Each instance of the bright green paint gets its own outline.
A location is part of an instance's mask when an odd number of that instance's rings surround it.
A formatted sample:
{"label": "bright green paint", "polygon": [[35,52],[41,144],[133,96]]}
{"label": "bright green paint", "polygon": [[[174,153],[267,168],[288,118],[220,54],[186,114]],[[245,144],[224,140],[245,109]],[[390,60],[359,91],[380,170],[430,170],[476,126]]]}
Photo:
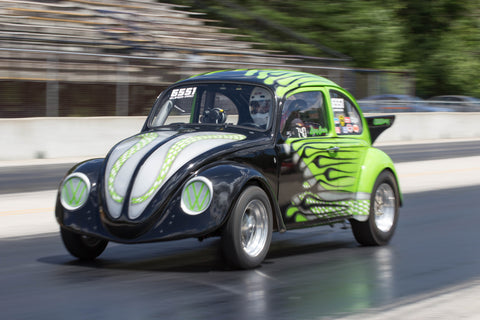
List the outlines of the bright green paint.
{"label": "bright green paint", "polygon": [[373,119],[373,125],[377,126],[384,125],[391,125],[391,120],[387,118],[387,119],[380,118],[377,118]]}
{"label": "bright green paint", "polygon": [[[393,163],[390,157],[382,151],[378,149],[374,148],[369,148],[365,155],[364,164],[359,174],[358,181],[359,181],[357,190],[360,192],[372,192],[374,185],[379,174],[384,170],[390,170],[394,175],[397,181],[399,181],[398,176]],[[403,201],[402,194],[403,193],[399,192],[401,202]],[[400,192],[400,186],[398,183],[397,185]]]}
{"label": "bright green paint", "polygon": [[[302,222],[310,220],[333,218],[356,215],[369,215],[370,200],[359,200],[355,197],[358,190],[358,181],[359,169],[364,160],[366,150],[370,148],[367,143],[360,139],[313,137],[311,138],[291,138],[286,141],[291,147],[292,151],[298,155],[298,163],[306,180],[303,184],[304,192],[296,195],[286,213],[288,218],[293,218],[295,222]],[[325,191],[339,195],[346,199],[341,201],[332,201],[321,198]],[[325,150],[333,145],[340,146],[340,152],[330,154]]]}
{"label": "bright green paint", "polygon": [[[331,154],[326,151],[327,148],[339,141],[338,138],[321,138],[313,137],[305,139],[289,139],[285,142],[290,144],[293,151],[296,152],[308,169],[310,174],[315,177],[324,190],[340,190],[343,192],[356,192],[357,171],[363,158],[364,148],[362,142],[358,143],[358,147],[340,147],[341,152]],[[352,139],[351,141],[357,141]]]}
{"label": "bright green paint", "polygon": [[299,87],[300,86],[323,86],[327,85],[334,86],[338,87],[338,85],[331,81],[325,78],[315,75],[306,73],[289,71],[275,70],[248,70],[244,75],[251,76],[255,76],[259,79],[264,80],[265,85],[277,85],[276,94],[281,97],[289,91]]}

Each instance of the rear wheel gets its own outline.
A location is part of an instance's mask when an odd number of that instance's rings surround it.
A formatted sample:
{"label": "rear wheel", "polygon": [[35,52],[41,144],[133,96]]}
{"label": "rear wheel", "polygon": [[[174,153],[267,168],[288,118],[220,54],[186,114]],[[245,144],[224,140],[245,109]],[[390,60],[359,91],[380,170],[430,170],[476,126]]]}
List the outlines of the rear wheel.
{"label": "rear wheel", "polygon": [[109,241],[98,238],[84,235],[83,235],[61,228],[61,235],[64,245],[69,252],[74,256],[82,260],[93,260],[99,256],[105,249]]}
{"label": "rear wheel", "polygon": [[358,242],[363,245],[384,245],[388,243],[393,235],[397,224],[399,203],[399,193],[395,178],[390,171],[383,171],[377,178],[370,199],[370,209],[368,221],[361,222],[354,219],[351,220],[352,230],[355,237]]}
{"label": "rear wheel", "polygon": [[272,235],[272,208],[268,197],[262,189],[256,186],[250,186],[244,190],[238,199],[228,220],[222,234],[222,250],[227,261],[235,267],[243,269],[249,269],[259,266],[264,259],[269,249]]}

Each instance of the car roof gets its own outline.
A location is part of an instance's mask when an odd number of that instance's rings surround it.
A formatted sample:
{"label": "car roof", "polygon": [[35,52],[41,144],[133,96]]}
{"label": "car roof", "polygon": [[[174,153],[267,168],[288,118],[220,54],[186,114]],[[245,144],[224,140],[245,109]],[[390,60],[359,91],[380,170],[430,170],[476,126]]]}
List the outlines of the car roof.
{"label": "car roof", "polygon": [[275,92],[277,96],[282,97],[289,91],[300,87],[317,86],[333,86],[339,88],[341,87],[334,82],[326,78],[313,74],[295,71],[268,69],[239,69],[235,70],[229,70],[210,72],[194,76],[177,83],[184,83],[200,81],[210,81],[215,82],[220,81],[247,82],[267,86],[271,88]]}

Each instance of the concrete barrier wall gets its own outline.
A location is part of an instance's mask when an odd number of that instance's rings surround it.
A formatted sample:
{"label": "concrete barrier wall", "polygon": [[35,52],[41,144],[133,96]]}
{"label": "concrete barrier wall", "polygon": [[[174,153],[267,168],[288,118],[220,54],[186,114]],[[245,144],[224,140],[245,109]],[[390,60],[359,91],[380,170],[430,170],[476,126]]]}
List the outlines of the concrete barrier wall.
{"label": "concrete barrier wall", "polygon": [[104,156],[109,151],[111,147],[122,139],[140,132],[146,117],[93,117],[65,118],[34,118],[12,119],[0,119],[0,147],[3,151],[0,155],[0,160],[17,160],[41,158],[91,157]]}
{"label": "concrete barrier wall", "polygon": [[410,113],[396,114],[394,125],[379,136],[378,143],[401,142],[417,141],[422,140],[455,139],[463,139],[480,138],[480,113],[474,112],[463,112],[459,113],[443,112],[429,112],[425,113]]}
{"label": "concrete barrier wall", "polygon": [[[81,118],[35,118],[13,119],[0,119],[0,151],[0,161],[7,160],[24,160],[40,158],[95,157],[104,157],[112,146],[121,140],[137,133],[141,130],[146,117],[105,117]],[[376,143],[382,144],[427,140],[447,139],[480,138],[480,113],[397,113],[394,125],[380,136]]]}

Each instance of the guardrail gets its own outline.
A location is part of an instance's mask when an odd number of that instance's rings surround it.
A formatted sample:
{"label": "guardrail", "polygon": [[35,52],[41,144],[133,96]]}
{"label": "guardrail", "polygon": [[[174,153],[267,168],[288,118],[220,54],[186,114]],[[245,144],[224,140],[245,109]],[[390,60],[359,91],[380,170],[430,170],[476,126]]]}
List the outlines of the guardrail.
{"label": "guardrail", "polygon": [[[141,130],[146,117],[84,117],[70,118],[35,118],[13,119],[0,119],[0,147],[3,151],[0,155],[0,160],[23,160],[43,158],[102,157],[106,155],[110,148],[121,140],[137,133]],[[405,142],[416,142],[424,140],[480,138],[480,112],[459,113],[453,112],[446,113],[440,112],[432,112],[428,113],[397,113],[394,125],[379,136],[375,144],[383,144]]]}

